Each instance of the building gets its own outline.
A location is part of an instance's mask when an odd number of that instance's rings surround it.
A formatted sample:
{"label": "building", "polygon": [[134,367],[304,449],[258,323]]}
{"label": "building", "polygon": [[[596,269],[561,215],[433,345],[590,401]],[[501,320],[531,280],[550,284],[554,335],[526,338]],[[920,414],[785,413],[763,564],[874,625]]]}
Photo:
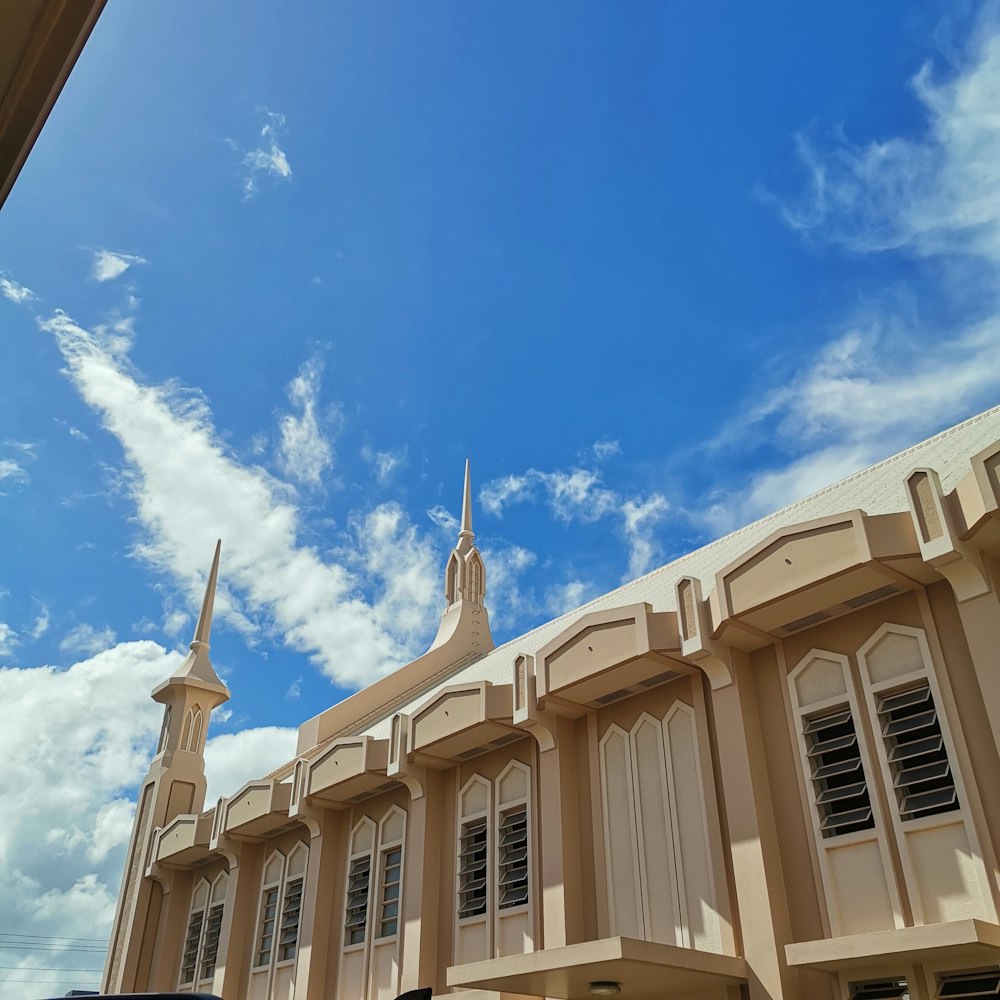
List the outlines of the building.
{"label": "building", "polygon": [[508,994],[581,1000],[593,996],[790,1000],[983,998],[1000,994],[1000,416],[998,407],[645,576],[495,649],[485,605],[486,568],[475,546],[467,469],[461,532],[445,572],[446,607],[435,642],[422,657],[301,725],[296,759],[204,811],[203,745],[210,712],[228,697],[207,655],[219,551],[186,663],[152,693],[164,706],[163,735],[140,794],[103,989],[213,992],[229,1000],[381,1000],[420,986],[462,1000],[500,1000]]}

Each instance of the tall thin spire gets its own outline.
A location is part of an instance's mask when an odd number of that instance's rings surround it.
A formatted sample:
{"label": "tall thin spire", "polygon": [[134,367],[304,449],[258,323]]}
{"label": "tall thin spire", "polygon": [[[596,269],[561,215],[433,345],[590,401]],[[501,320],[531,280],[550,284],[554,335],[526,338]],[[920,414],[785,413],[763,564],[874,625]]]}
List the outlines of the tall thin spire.
{"label": "tall thin spire", "polygon": [[192,644],[192,649],[197,644],[209,645],[212,622],[221,548],[221,538],[217,543],[200,614]]}
{"label": "tall thin spire", "polygon": [[470,539],[474,538],[474,533],[472,529],[472,499],[470,465],[470,460],[467,458],[465,465],[465,471],[461,528],[459,535],[460,539],[466,537]]}

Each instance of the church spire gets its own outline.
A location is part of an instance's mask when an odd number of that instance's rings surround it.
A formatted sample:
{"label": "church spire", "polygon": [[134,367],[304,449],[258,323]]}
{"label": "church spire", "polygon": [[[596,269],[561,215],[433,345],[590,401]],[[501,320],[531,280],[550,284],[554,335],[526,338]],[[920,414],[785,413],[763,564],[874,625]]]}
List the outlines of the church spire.
{"label": "church spire", "polygon": [[456,545],[449,558],[446,571],[445,592],[449,606],[462,600],[478,606],[482,605],[485,594],[485,569],[482,558],[475,545],[472,527],[472,498],[470,461],[466,459],[461,526]]}
{"label": "church spire", "polygon": [[461,540],[466,538],[471,542],[475,537],[472,528],[472,498],[470,468],[470,461],[467,457],[465,465],[465,473],[463,497],[463,508],[461,525],[461,529],[459,533],[459,544],[461,544]]}
{"label": "church spire", "polygon": [[214,610],[214,602],[217,583],[221,546],[221,538],[217,542],[199,618],[191,647],[193,649],[195,643],[203,644],[207,647],[210,643],[210,635]]}

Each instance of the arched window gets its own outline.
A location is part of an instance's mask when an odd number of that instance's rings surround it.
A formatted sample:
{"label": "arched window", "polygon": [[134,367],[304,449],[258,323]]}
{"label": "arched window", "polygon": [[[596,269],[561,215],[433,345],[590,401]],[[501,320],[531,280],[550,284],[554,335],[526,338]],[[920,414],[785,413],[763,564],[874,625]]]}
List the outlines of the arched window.
{"label": "arched window", "polygon": [[182,987],[193,983],[198,965],[199,954],[205,917],[205,911],[211,888],[207,879],[201,879],[194,888],[182,955],[179,982]]}

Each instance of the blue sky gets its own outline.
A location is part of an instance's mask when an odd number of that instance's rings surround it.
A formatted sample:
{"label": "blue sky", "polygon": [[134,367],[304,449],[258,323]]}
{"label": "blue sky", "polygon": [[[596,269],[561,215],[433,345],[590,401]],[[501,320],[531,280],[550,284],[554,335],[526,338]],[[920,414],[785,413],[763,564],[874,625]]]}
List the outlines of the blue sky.
{"label": "blue sky", "polygon": [[[1000,124],[1000,8],[995,4],[564,4],[176,4],[109,4],[0,216],[0,536],[0,689],[23,706],[27,733],[52,732],[20,778],[53,787],[47,798],[0,787],[7,829],[0,832],[0,864],[0,923],[66,934],[108,925],[132,803],[158,720],[145,695],[189,640],[215,538],[223,537],[222,583],[212,656],[235,696],[212,724],[209,769],[216,795],[291,752],[293,726],[426,647],[440,612],[444,560],[454,540],[464,458],[471,456],[494,637],[501,641],[997,402],[1000,386]],[[90,788],[72,812],[59,801],[68,767]],[[35,738],[12,727],[10,752]]]}

